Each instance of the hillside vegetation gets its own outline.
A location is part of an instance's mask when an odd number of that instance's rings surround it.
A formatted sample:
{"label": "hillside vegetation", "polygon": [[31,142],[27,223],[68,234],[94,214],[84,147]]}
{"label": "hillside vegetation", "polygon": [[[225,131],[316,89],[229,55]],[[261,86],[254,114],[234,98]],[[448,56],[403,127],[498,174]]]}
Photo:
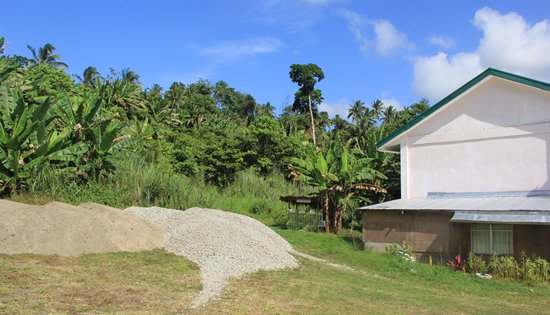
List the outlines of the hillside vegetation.
{"label": "hillside vegetation", "polygon": [[[314,64],[290,66],[289,79],[298,85],[293,103],[277,111],[270,103],[258,104],[252,95],[237,90],[223,81],[213,83],[202,79],[190,84],[175,82],[166,89],[158,85],[142,87],[139,75],[128,68],[119,71],[114,69],[104,76],[91,65],[81,74],[68,75],[69,65],[64,63],[52,43],[29,51],[29,56],[8,55],[2,38],[0,56],[0,191],[5,196],[23,195],[42,196],[70,201],[93,200],[115,206],[128,205],[156,205],[183,208],[193,205],[229,208],[239,212],[272,213],[272,221],[279,215],[269,208],[283,205],[274,201],[283,193],[305,194],[314,192],[326,199],[328,228],[335,233],[354,222],[353,207],[399,196],[399,165],[397,156],[378,152],[375,143],[429,107],[424,100],[400,111],[375,99],[369,107],[361,99],[350,104],[348,117],[331,117],[317,109],[323,96],[314,83],[325,78],[321,68]],[[274,189],[243,187],[247,181],[264,181]],[[258,199],[230,200],[232,194],[258,194]]]}

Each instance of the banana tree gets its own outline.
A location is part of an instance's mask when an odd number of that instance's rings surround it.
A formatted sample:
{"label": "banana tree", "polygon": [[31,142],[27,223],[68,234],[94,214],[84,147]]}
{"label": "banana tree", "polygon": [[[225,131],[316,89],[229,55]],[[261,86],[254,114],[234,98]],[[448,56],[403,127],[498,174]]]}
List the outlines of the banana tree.
{"label": "banana tree", "polygon": [[290,169],[297,174],[297,180],[304,182],[318,189],[318,193],[323,203],[326,225],[326,232],[339,233],[342,229],[344,211],[359,198],[359,194],[364,193],[384,194],[388,192],[379,185],[381,179],[385,179],[384,175],[371,167],[372,159],[362,156],[355,150],[351,152],[348,147],[342,144],[338,134],[326,152],[311,153],[309,158],[303,160],[295,158],[291,160]]}
{"label": "banana tree", "polygon": [[84,148],[80,145],[71,145],[68,137],[70,130],[57,131],[52,126],[53,118],[49,112],[51,105],[50,100],[46,99],[39,103],[28,104],[24,99],[20,90],[1,87],[0,92],[0,190],[4,193],[10,193],[21,187],[30,176],[33,168],[48,160],[55,161],[74,159]]}
{"label": "banana tree", "polygon": [[71,141],[75,144],[79,143],[84,148],[79,157],[73,161],[80,175],[98,177],[102,171],[110,171],[114,170],[113,160],[123,154],[123,148],[129,145],[133,139],[127,135],[120,135],[125,128],[124,124],[114,121],[108,116],[104,116],[100,114],[103,105],[102,92],[90,94],[82,98],[71,98],[66,95],[58,100],[52,110],[55,114],[58,124],[65,129],[71,130]]}

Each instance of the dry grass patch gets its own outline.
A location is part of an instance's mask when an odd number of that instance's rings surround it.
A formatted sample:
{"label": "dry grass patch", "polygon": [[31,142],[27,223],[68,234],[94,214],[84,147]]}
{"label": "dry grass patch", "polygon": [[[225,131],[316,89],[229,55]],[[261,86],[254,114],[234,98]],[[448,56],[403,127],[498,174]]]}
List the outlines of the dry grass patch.
{"label": "dry grass patch", "polygon": [[46,313],[80,313],[84,312],[101,313],[121,312],[126,313],[187,313],[192,300],[201,289],[199,272],[197,266],[182,257],[169,254],[161,250],[139,253],[122,253],[94,254],[77,257],[46,256],[38,255],[0,255],[0,313],[13,314]]}

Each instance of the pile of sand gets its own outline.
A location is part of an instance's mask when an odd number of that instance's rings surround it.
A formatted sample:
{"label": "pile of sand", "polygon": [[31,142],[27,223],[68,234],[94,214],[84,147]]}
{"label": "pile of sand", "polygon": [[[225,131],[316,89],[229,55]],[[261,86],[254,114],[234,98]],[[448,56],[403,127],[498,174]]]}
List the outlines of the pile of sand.
{"label": "pile of sand", "polygon": [[166,235],[163,229],[132,214],[115,208],[92,203],[88,203],[77,206],[56,202],[52,202],[42,206],[29,205],[0,199],[0,252],[9,254],[22,253],[55,254],[67,256],[72,256],[90,253],[121,252],[119,251],[135,252],[163,247]]}

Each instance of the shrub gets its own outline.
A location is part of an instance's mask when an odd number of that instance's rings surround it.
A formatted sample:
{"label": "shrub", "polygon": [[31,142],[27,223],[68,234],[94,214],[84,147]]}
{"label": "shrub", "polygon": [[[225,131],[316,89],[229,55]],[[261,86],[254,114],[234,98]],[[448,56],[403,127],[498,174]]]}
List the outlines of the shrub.
{"label": "shrub", "polygon": [[482,273],[484,274],[488,272],[488,267],[486,262],[483,258],[482,256],[477,256],[475,255],[476,254],[470,253],[467,260],[468,270],[473,273]]}
{"label": "shrub", "polygon": [[397,256],[403,259],[404,260],[412,262],[416,261],[412,247],[407,244],[404,241],[400,244],[397,243],[388,245],[385,249],[386,253],[393,256]]}
{"label": "shrub", "polygon": [[516,260],[513,256],[501,256],[493,255],[490,259],[488,265],[491,274],[499,278],[506,278],[516,280],[519,278],[520,272],[520,268]]}

